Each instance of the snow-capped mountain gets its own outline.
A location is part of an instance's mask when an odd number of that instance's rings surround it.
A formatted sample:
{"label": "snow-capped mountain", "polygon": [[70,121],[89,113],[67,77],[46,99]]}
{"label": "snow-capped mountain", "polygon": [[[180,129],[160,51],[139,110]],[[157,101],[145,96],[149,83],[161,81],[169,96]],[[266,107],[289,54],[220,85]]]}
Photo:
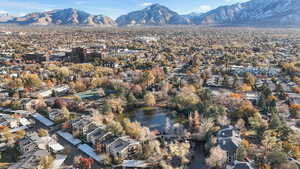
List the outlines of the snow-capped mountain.
{"label": "snow-capped mountain", "polygon": [[171,24],[182,25],[191,24],[191,22],[188,18],[184,17],[173,11],[164,6],[158,4],[154,4],[154,5],[149,6],[142,10],[131,12],[126,15],[121,16],[115,21],[117,22],[119,26],[142,25],[164,25]]}
{"label": "snow-capped mountain", "polygon": [[258,25],[262,24],[267,25],[267,24],[272,25],[280,25],[285,24],[294,25],[300,23],[300,0],[253,0],[243,3],[239,3],[234,5],[228,6],[222,6],[193,19],[193,23],[201,25],[202,24],[233,24],[231,25],[238,24],[254,24]]}
{"label": "snow-capped mountain", "polygon": [[83,11],[78,10],[71,8],[68,9],[56,10],[46,12],[34,13],[29,14],[22,17],[17,17],[12,19],[7,22],[9,23],[25,25],[96,25],[111,26],[115,25],[115,24],[114,20],[108,17],[100,15],[92,15]]}
{"label": "snow-capped mountain", "polygon": [[13,18],[13,16],[11,16],[7,13],[0,13],[0,22],[5,22]]}

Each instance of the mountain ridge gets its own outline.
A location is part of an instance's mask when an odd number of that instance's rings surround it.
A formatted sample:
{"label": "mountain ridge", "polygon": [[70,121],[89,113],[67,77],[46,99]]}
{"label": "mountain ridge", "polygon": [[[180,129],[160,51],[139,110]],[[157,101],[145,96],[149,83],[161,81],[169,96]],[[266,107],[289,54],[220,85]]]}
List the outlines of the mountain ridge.
{"label": "mountain ridge", "polygon": [[148,6],[141,10],[133,11],[119,17],[115,20],[103,15],[92,15],[86,12],[72,8],[54,10],[45,12],[39,12],[31,13],[21,17],[9,18],[2,19],[0,14],[0,22],[5,23],[23,25],[90,25],[113,26],[152,26],[175,25],[203,25],[208,26],[213,25],[228,25],[232,26],[237,25],[247,25],[251,26],[256,25],[285,25],[300,25],[300,0],[251,0],[247,2],[223,6],[218,7],[205,13],[192,13],[185,15],[181,15],[165,6],[159,4],[155,4]]}
{"label": "mountain ridge", "polygon": [[152,5],[147,7],[141,10],[131,12],[125,15],[120,16],[116,19],[116,23],[120,26],[124,26],[143,25],[156,25],[154,26],[166,25],[170,24],[171,25],[186,25],[191,24],[191,21],[187,18],[183,16],[178,14],[177,12],[173,11],[166,7],[159,4],[154,4]]}
{"label": "mountain ridge", "polygon": [[20,17],[16,17],[12,19],[7,21],[6,23],[12,24],[27,25],[94,25],[109,26],[113,26],[116,24],[113,19],[110,18],[106,16],[100,15],[92,15],[86,12],[72,8],[68,8],[66,9],[58,9],[50,11],[42,12],[38,12],[30,13],[24,16]]}

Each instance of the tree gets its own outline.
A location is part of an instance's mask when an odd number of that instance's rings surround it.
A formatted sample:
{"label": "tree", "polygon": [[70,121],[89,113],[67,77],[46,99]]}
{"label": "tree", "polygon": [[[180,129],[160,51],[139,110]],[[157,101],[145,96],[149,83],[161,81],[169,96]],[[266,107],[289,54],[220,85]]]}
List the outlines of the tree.
{"label": "tree", "polygon": [[211,131],[214,126],[214,120],[211,118],[202,118],[201,121],[200,126],[196,132],[195,135],[197,140],[204,140],[208,132]]}
{"label": "tree", "polygon": [[160,142],[156,140],[155,140],[148,142],[149,143],[143,145],[143,153],[146,159],[149,159],[151,157],[156,157],[156,158],[160,156],[161,156],[162,151],[160,146]]}
{"label": "tree", "polygon": [[255,86],[256,82],[256,77],[252,74],[248,72],[245,73],[245,79],[244,77],[245,83],[246,83],[252,87],[253,88]]}
{"label": "tree", "polygon": [[271,119],[269,127],[272,129],[276,129],[281,127],[282,125],[282,123],[278,115],[279,114],[272,113]]}
{"label": "tree", "polygon": [[174,143],[169,144],[170,155],[174,158],[172,159],[178,159],[178,157],[182,165],[187,165],[189,163],[190,159],[189,156],[190,158],[190,143],[186,142],[181,142],[183,143],[178,142]]}
{"label": "tree", "polygon": [[77,80],[76,82],[71,84],[71,87],[77,92],[84,92],[87,88],[86,84],[81,80]]}
{"label": "tree", "polygon": [[69,110],[65,107],[63,107],[62,110],[63,115],[65,120],[70,120],[70,114]]}
{"label": "tree", "polygon": [[297,119],[300,119],[300,105],[296,104],[292,104],[291,106],[290,104],[290,112],[291,116]]}
{"label": "tree", "polygon": [[154,106],[156,104],[156,100],[154,95],[150,92],[149,92],[145,95],[144,100],[146,105],[149,106]]}
{"label": "tree", "polygon": [[192,112],[196,110],[196,107],[200,100],[198,96],[196,94],[192,93],[187,93],[181,92],[173,100],[176,107],[178,109],[182,111]]}
{"label": "tree", "polygon": [[210,152],[210,156],[206,159],[206,163],[211,167],[219,168],[223,168],[227,160],[227,155],[226,151],[223,150],[218,146],[216,147],[211,148]]}
{"label": "tree", "polygon": [[124,109],[125,104],[123,100],[120,98],[113,98],[111,99],[107,99],[104,104],[104,111],[106,112],[110,112],[122,114]]}
{"label": "tree", "polygon": [[31,89],[40,87],[42,85],[42,81],[40,79],[37,74],[33,74],[27,73],[28,74],[24,74],[21,78],[23,82],[25,88]]}
{"label": "tree", "polygon": [[244,161],[248,154],[247,150],[244,145],[240,145],[238,149],[237,148],[236,157],[238,161]]}
{"label": "tree", "polygon": [[194,127],[195,129],[199,129],[201,124],[200,119],[200,117],[198,111],[195,111],[194,114]]}
{"label": "tree", "polygon": [[40,167],[38,168],[45,169],[51,169],[53,161],[54,161],[54,158],[52,156],[48,155],[49,156],[42,156],[39,164]]}
{"label": "tree", "polygon": [[252,87],[251,86],[246,84],[242,84],[239,88],[240,91],[243,92],[248,92],[252,91]]}
{"label": "tree", "polygon": [[18,130],[16,133],[16,138],[19,139],[23,138],[26,134],[26,131],[24,130]]}
{"label": "tree", "polygon": [[262,117],[259,113],[255,113],[252,118],[251,116],[249,119],[249,122],[252,129],[258,130],[267,128],[268,124],[268,122],[262,118]]}
{"label": "tree", "polygon": [[246,130],[245,125],[245,121],[243,119],[239,119],[236,124],[235,127],[241,130],[241,131],[245,131]]}
{"label": "tree", "polygon": [[270,164],[271,164],[272,168],[277,168],[275,167],[280,166],[288,161],[288,157],[287,156],[284,152],[277,151],[274,151],[267,153],[267,159]]}
{"label": "tree", "polygon": [[291,88],[293,92],[299,94],[300,92],[300,88],[296,86],[294,86]]}
{"label": "tree", "polygon": [[151,71],[146,71],[141,78],[142,85],[145,90],[147,88],[155,82],[155,77]]}
{"label": "tree", "polygon": [[119,122],[115,121],[110,121],[107,126],[108,130],[117,135],[120,136],[124,134],[124,129],[123,127]]}
{"label": "tree", "polygon": [[41,137],[47,136],[48,135],[48,131],[44,129],[38,129],[38,135]]}
{"label": "tree", "polygon": [[227,119],[229,118],[225,115],[219,115],[217,118],[217,120],[218,124],[222,126],[226,126],[230,124],[230,119]]}
{"label": "tree", "polygon": [[127,119],[124,119],[122,124],[123,124],[126,134],[127,134],[133,138],[141,141],[144,141],[146,137],[147,133],[146,128],[143,128],[140,123],[136,122],[130,122],[130,120],[126,118]]}
{"label": "tree", "polygon": [[113,161],[110,155],[106,153],[102,154],[101,153],[102,163],[106,166],[107,166],[111,165]]}
{"label": "tree", "polygon": [[62,67],[58,69],[56,75],[57,73],[57,76],[58,80],[59,80],[63,82],[69,77],[71,73],[68,67]]}
{"label": "tree", "polygon": [[81,161],[80,160],[82,157],[79,155],[78,155],[74,157],[73,160],[73,164],[78,167],[80,165]]}
{"label": "tree", "polygon": [[81,164],[83,167],[83,169],[91,169],[94,162],[95,161],[91,158],[81,158],[80,160]]}
{"label": "tree", "polygon": [[262,142],[262,144],[265,148],[266,150],[271,151],[281,151],[282,149],[282,143],[281,141],[277,139],[277,133],[275,131],[271,130],[266,130],[263,134],[261,144]]}

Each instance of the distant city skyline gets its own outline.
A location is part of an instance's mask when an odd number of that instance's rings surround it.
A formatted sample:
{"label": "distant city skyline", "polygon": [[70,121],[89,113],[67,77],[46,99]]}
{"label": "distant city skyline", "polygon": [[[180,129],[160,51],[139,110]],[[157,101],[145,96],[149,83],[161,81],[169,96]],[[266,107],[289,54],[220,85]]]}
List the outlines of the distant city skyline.
{"label": "distant city skyline", "polygon": [[185,1],[179,0],[115,0],[113,1],[95,0],[35,0],[1,0],[0,5],[0,13],[8,13],[15,16],[22,16],[29,13],[34,12],[42,12],[51,10],[55,9],[74,8],[85,11],[92,14],[102,14],[114,18],[114,19],[118,17],[134,10],[139,10],[156,3],[166,6],[180,14],[187,14],[193,12],[199,13],[206,12],[220,6],[225,5],[229,5],[248,1],[250,0],[183,0]]}

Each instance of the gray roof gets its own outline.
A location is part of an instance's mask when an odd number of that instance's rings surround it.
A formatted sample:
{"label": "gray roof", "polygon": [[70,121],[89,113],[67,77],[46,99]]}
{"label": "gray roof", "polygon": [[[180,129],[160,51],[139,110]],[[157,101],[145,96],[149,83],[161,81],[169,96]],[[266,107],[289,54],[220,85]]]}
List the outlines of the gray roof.
{"label": "gray roof", "polygon": [[138,142],[134,140],[127,137],[122,137],[118,138],[115,142],[112,143],[111,148],[112,149],[117,152],[120,152],[130,145],[133,144],[137,144]]}
{"label": "gray roof", "polygon": [[251,165],[247,162],[236,162],[233,168],[234,169],[252,169]]}

